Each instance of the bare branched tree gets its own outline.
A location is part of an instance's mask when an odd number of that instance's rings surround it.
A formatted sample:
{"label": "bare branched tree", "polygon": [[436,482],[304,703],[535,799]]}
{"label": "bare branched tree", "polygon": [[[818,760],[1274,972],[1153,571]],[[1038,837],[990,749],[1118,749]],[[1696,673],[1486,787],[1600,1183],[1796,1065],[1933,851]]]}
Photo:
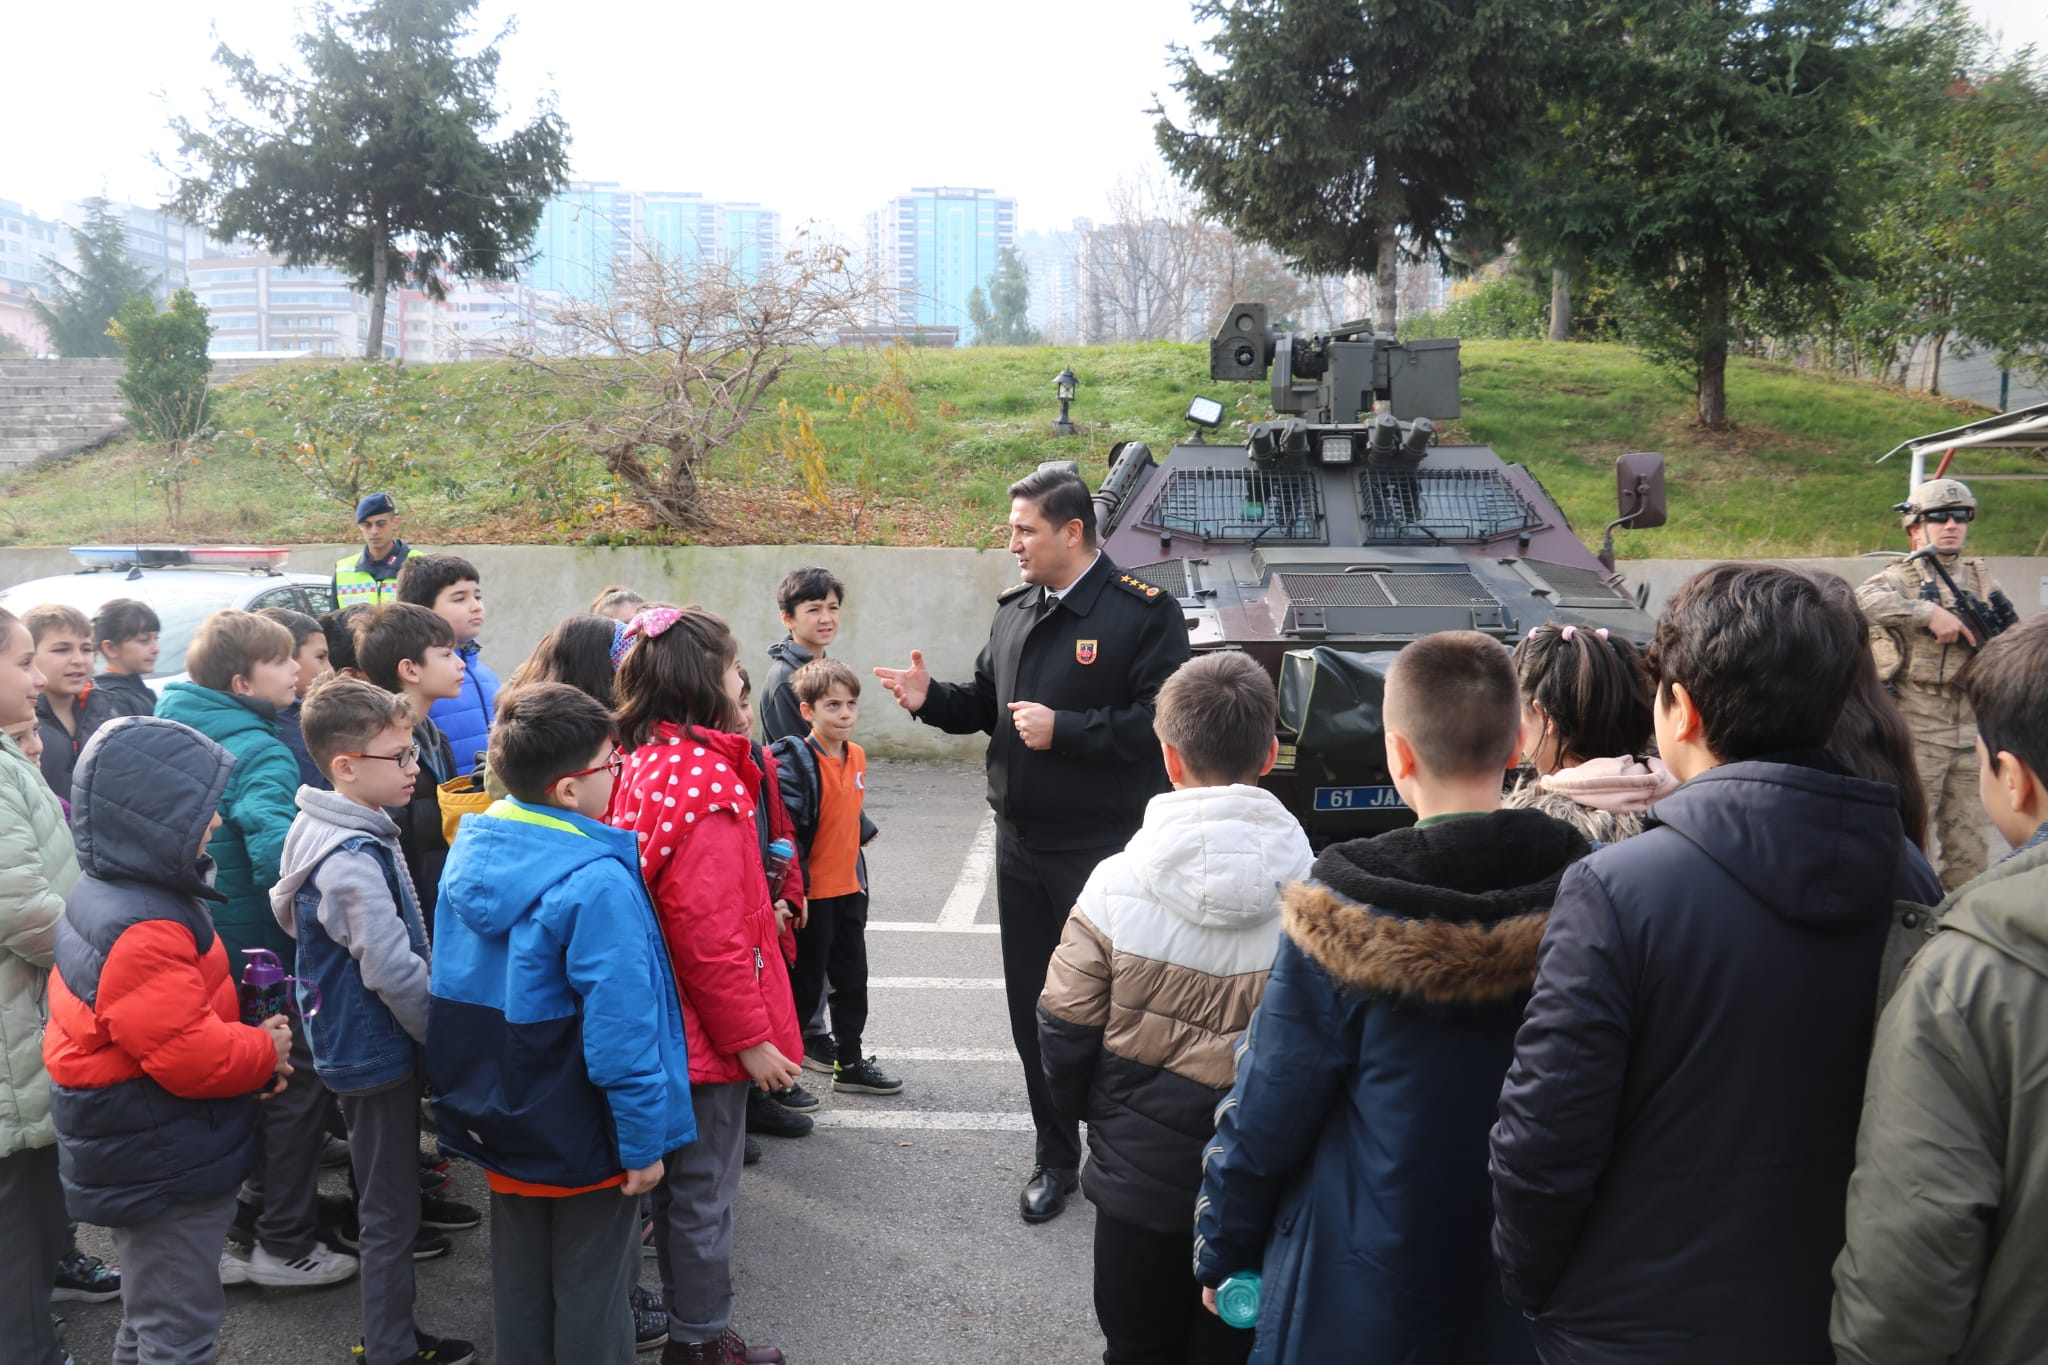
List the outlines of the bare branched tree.
{"label": "bare branched tree", "polygon": [[861,325],[874,292],[840,245],[802,238],[780,258],[744,270],[736,263],[680,262],[648,250],[615,272],[610,297],[599,303],[574,303],[555,311],[546,341],[522,344],[513,356],[543,410],[557,415],[525,436],[526,452],[559,459],[597,458],[626,497],[668,528],[699,531],[709,524],[699,480],[702,462],[733,442],[755,417],[776,380],[796,367],[827,365],[827,350],[841,329]]}
{"label": "bare branched tree", "polygon": [[1306,328],[1338,321],[1342,306],[1330,306],[1342,282],[1303,276],[1272,248],[1246,241],[1203,214],[1197,196],[1154,171],[1119,179],[1108,196],[1108,220],[1083,234],[1078,250],[1083,340],[1095,344],[1168,340],[1205,341],[1235,301],[1266,302],[1274,320]]}

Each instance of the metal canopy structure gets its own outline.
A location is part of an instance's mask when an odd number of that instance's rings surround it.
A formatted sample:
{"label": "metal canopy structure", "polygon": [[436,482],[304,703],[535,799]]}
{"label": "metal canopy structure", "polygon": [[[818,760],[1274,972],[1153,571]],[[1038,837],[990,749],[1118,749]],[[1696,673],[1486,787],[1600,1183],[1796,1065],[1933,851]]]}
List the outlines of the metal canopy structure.
{"label": "metal canopy structure", "polygon": [[[1926,480],[1925,463],[1929,452],[1951,452],[1963,449],[2025,449],[2048,450],[2048,402],[2000,414],[1948,429],[1909,439],[1879,458],[1878,464],[1905,450],[1910,456],[1909,492]],[[2011,476],[2025,478],[2048,478],[2048,474]]]}

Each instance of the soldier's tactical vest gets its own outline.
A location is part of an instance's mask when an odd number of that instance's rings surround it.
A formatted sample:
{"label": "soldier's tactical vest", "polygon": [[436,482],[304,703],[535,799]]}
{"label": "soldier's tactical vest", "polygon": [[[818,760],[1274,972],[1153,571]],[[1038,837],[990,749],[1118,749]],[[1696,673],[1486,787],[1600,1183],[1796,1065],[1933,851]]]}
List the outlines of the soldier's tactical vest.
{"label": "soldier's tactical vest", "polygon": [[[1878,635],[1891,633],[1873,630],[1873,646],[1881,676],[1906,680],[1921,687],[1936,688],[1952,685],[1973,651],[1961,641],[1945,646],[1926,629],[1917,628],[1893,638],[1890,648],[1905,655],[1887,671],[1886,647],[1879,644]],[[1954,610],[1955,600],[1928,562],[1900,563],[1885,571],[1904,595],[1916,601],[1924,600],[1925,586],[1931,583],[1944,609]],[[1949,571],[1960,587],[1987,602],[1994,585],[1982,558],[1965,558]]]}
{"label": "soldier's tactical vest", "polygon": [[379,581],[360,567],[361,553],[345,557],[338,562],[334,574],[337,610],[359,605],[374,607],[397,600],[397,579]]}

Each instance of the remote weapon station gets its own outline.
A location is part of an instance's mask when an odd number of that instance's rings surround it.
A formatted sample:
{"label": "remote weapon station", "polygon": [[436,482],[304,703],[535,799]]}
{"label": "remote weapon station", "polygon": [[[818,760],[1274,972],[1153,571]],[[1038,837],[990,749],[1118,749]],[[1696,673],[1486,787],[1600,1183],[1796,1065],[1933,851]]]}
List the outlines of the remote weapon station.
{"label": "remote weapon station", "polygon": [[1360,322],[1311,336],[1275,331],[1262,304],[1236,304],[1211,343],[1211,378],[1220,381],[1271,380],[1272,418],[1250,423],[1243,444],[1209,444],[1202,435],[1225,420],[1221,402],[1197,397],[1187,415],[1198,431],[1159,463],[1141,442],[1118,444],[1094,503],[1103,543],[1114,561],[1180,603],[1195,650],[1247,650],[1275,673],[1280,687],[1280,762],[1266,783],[1299,815],[1317,845],[1409,822],[1386,775],[1379,713],[1386,667],[1402,644],[1438,631],[1475,628],[1510,644],[1538,624],[1557,618],[1647,641],[1651,621],[1614,571],[1613,531],[1660,526],[1666,515],[1662,456],[1638,452],[1618,457],[1618,513],[1597,556],[1578,540],[1563,513],[1532,473],[1485,446],[1441,443],[1436,423],[1460,415],[1458,341],[1397,339]]}

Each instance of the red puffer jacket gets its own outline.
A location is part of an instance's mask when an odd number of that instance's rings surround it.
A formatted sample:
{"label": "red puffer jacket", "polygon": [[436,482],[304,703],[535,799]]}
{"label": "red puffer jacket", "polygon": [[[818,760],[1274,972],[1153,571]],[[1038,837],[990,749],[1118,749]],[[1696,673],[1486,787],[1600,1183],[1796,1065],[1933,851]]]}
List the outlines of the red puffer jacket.
{"label": "red puffer jacket", "polygon": [[192,928],[171,919],[148,919],[121,929],[90,987],[96,999],[89,1005],[59,973],[51,977],[45,1055],[53,1083],[75,1090],[103,1090],[147,1075],[176,1097],[215,1099],[249,1095],[267,1086],[277,1063],[274,1047],[265,1033],[240,1024],[238,996],[224,944],[213,936],[205,953],[196,953]]}
{"label": "red puffer jacket", "polygon": [[683,1010],[693,1084],[748,1081],[737,1053],[769,1041],[793,1061],[801,1056],[801,1035],[762,864],[755,809],[764,776],[752,761],[746,737],[663,723],[649,742],[631,751],[608,821],[637,835],[642,867],[673,962]]}

